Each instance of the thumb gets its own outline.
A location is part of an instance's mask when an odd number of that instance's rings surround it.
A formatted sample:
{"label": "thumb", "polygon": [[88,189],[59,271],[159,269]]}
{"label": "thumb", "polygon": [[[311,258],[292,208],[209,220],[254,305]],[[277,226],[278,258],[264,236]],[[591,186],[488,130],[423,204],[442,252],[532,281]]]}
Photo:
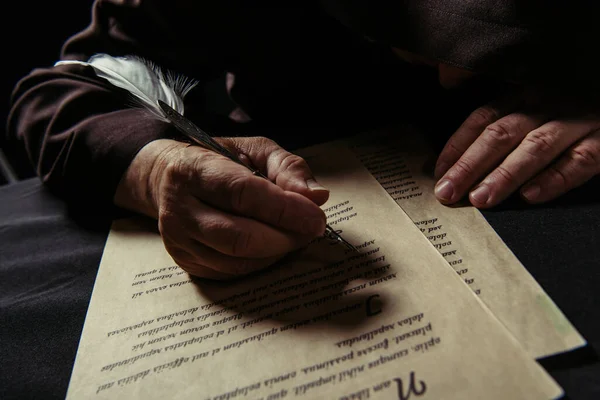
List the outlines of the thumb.
{"label": "thumb", "polygon": [[272,140],[262,137],[247,137],[245,138],[226,138],[220,139],[221,144],[236,152],[242,161],[252,168],[256,168],[273,182],[285,190],[295,192],[306,197],[318,205],[324,204],[329,199],[329,190],[324,187],[316,181],[306,161],[301,157],[287,151]]}

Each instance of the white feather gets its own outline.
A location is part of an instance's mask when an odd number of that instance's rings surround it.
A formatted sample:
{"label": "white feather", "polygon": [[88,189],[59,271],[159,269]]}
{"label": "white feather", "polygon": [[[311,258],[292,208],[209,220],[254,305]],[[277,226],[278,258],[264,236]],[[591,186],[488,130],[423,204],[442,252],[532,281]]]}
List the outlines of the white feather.
{"label": "white feather", "polygon": [[75,61],[59,61],[54,65],[76,64],[92,67],[98,76],[107,80],[113,85],[126,90],[132,95],[136,103],[147,109],[162,121],[167,119],[157,101],[161,100],[183,115],[184,111],[183,99],[188,92],[196,86],[198,82],[184,76],[175,74],[171,71],[164,72],[157,64],[137,56],[114,57],[103,53],[92,56],[87,62]]}

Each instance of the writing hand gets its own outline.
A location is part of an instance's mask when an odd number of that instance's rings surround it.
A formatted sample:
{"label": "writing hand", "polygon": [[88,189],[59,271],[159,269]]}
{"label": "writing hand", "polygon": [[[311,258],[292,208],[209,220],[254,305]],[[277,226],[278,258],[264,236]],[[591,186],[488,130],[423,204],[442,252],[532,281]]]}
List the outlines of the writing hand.
{"label": "writing hand", "polygon": [[222,145],[241,155],[272,181],[253,175],[250,170],[220,155],[200,147],[164,139],[149,143],[136,156],[119,185],[115,198],[115,204],[156,218],[165,247],[180,267],[192,275],[214,279],[225,279],[247,274],[270,265],[290,252],[305,245],[325,231],[326,218],[319,206],[327,200],[329,192],[315,181],[307,164],[303,159],[284,150],[272,141],[265,138],[217,139]]}
{"label": "writing hand", "polygon": [[435,189],[436,197],[444,204],[453,204],[469,193],[469,201],[478,208],[487,208],[495,206],[519,189],[522,198],[531,203],[541,203],[551,200],[584,183],[600,172],[600,107],[590,112],[590,106],[580,107],[581,103],[573,103],[572,99],[555,102],[541,96],[516,96],[499,106],[488,105],[475,110],[451,137],[441,152],[434,173],[439,180]]}

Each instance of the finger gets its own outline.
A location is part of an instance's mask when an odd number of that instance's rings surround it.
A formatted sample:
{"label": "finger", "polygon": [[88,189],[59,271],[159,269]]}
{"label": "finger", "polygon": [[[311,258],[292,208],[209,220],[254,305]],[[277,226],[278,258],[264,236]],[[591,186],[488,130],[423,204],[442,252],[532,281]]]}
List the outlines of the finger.
{"label": "finger", "polygon": [[230,280],[236,278],[236,276],[217,271],[209,267],[198,262],[198,261],[194,255],[182,248],[173,247],[165,243],[165,248],[177,265],[189,274],[199,278],[215,280]]}
{"label": "finger", "polygon": [[479,108],[472,112],[470,115],[450,138],[442,150],[438,158],[434,172],[435,179],[440,179],[456,162],[481,134],[486,127],[502,117],[504,113],[498,106],[488,105]]}
{"label": "finger", "polygon": [[444,175],[437,184],[435,188],[436,197],[443,203],[450,204],[460,200],[474,184],[478,182],[497,166],[511,153],[529,132],[540,126],[544,120],[541,116],[519,113],[513,113],[499,119],[486,127],[476,140],[472,143],[464,153]]}
{"label": "finger", "polygon": [[230,214],[209,206],[192,197],[188,197],[180,200],[177,204],[171,204],[167,210],[163,209],[159,216],[159,228],[164,240],[169,240],[175,243],[179,242],[184,243],[191,238],[225,255],[246,258],[266,258],[284,255],[309,243],[315,237],[306,235],[299,235],[283,232],[271,226],[255,220]]}
{"label": "finger", "polygon": [[270,179],[285,190],[298,193],[308,198],[319,205],[325,204],[329,197],[329,190],[324,187],[316,181],[306,161],[302,158],[281,148],[277,143],[269,139],[262,137],[254,137],[250,138],[227,138],[223,139],[223,143],[235,148],[238,153],[248,157],[252,164]]}
{"label": "finger", "polygon": [[600,173],[600,132],[598,130],[582,139],[573,146],[554,164],[542,172],[521,189],[521,194],[525,200],[531,203],[542,203],[553,199],[583,184]]}
{"label": "finger", "polygon": [[170,254],[180,267],[190,274],[198,277],[217,280],[229,280],[261,270],[273,264],[284,256],[280,256],[260,259],[233,257],[222,254],[209,247],[190,239],[184,243],[173,243],[165,240],[165,246]]}
{"label": "finger", "polygon": [[[324,212],[312,201],[298,193],[287,191],[267,180],[253,175],[248,169],[221,156],[196,147],[187,149],[191,153],[182,157],[182,162],[173,164],[166,172],[166,184],[174,186],[163,191],[177,197],[183,187],[203,202],[221,210],[238,215],[249,217],[281,229],[308,235],[317,236],[325,231],[326,218]],[[177,204],[179,198],[173,198],[171,203]]]}
{"label": "finger", "polygon": [[495,206],[514,192],[522,185],[551,163],[557,157],[576,141],[588,134],[599,123],[596,121],[576,120],[578,121],[551,121],[530,132],[516,149],[470,193],[469,197],[472,204],[479,208],[485,208]]}

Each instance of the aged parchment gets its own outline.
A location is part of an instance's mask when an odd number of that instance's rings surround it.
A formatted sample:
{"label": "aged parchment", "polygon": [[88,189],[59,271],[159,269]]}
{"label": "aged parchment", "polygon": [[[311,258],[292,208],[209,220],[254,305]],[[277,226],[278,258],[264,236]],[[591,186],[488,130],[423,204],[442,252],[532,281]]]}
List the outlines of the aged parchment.
{"label": "aged parchment", "polygon": [[585,345],[586,341],[571,324],[552,300],[500,238],[478,210],[471,206],[447,207],[438,202],[434,195],[433,167],[436,160],[435,155],[415,129],[410,127],[402,127],[358,136],[348,141],[349,145],[361,161],[461,277],[515,336],[534,358],[539,358],[574,349]]}
{"label": "aged parchment", "polygon": [[549,399],[559,397],[563,391],[532,358],[431,245],[415,225],[346,147],[330,143],[303,151],[320,182],[331,188],[331,200],[324,206],[329,223],[360,249],[358,253],[348,252],[342,247],[319,239],[301,253],[257,275],[233,282],[195,281],[176,266],[165,250],[153,222],[141,219],[115,221],[108,238],[90,304],[68,392],[67,399],[188,399],[271,399],[294,398],[317,399]]}

